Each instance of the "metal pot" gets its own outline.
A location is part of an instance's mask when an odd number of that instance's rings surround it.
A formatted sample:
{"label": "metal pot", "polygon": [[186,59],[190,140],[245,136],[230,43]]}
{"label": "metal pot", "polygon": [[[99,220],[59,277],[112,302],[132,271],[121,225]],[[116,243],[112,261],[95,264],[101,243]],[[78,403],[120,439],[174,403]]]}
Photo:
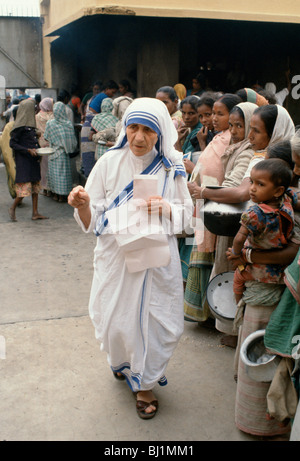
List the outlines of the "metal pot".
{"label": "metal pot", "polygon": [[246,372],[251,379],[258,382],[270,382],[272,381],[281,358],[280,356],[268,353],[264,344],[264,340],[265,330],[257,330],[245,339],[241,346],[240,355],[245,367]]}
{"label": "metal pot", "polygon": [[219,235],[233,237],[235,236],[240,227],[240,222],[241,214],[246,211],[250,204],[248,201],[237,204],[231,204],[219,203],[212,201],[207,201],[201,209],[200,217],[201,215],[204,220],[204,224],[207,229],[214,234]]}
{"label": "metal pot", "polygon": [[220,273],[212,279],[209,283],[207,287],[206,296],[209,307],[212,314],[217,319],[228,328],[229,325],[231,328],[236,314],[237,308],[234,296],[233,287],[233,280],[234,272],[230,271],[228,272]]}

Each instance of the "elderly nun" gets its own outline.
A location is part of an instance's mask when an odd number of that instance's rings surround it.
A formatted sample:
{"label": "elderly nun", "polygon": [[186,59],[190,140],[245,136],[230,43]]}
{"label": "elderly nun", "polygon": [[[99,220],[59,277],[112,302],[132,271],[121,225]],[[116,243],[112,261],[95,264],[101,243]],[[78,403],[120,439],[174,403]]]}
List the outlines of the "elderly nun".
{"label": "elderly nun", "polygon": [[98,238],[94,254],[94,274],[90,297],[89,310],[97,338],[101,344],[101,350],[106,351],[109,365],[116,379],[126,380],[136,397],[136,408],[139,416],[144,419],[153,418],[158,408],[158,402],[152,391],[157,383],[163,386],[167,384],[166,368],[182,334],[184,325],[183,308],[183,286],[176,235],[180,232],[192,216],[193,205],[187,187],[182,157],[173,147],[177,139],[177,133],[166,107],[160,100],[149,98],[140,98],[133,101],[124,114],[121,131],[115,146],[99,159],[90,174],[85,188],[78,186],[69,194],[69,204],[75,208],[74,217],[84,232],[94,232]]}

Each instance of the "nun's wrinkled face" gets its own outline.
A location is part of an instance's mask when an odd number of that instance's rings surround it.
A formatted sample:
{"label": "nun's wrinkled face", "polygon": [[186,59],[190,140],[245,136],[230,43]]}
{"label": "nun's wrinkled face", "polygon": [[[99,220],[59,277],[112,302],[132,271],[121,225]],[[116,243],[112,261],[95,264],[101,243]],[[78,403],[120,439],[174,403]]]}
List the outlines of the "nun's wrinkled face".
{"label": "nun's wrinkled face", "polygon": [[131,151],[137,156],[142,156],[146,154],[151,151],[154,147],[158,139],[157,133],[146,125],[138,124],[130,124],[126,129],[127,138]]}

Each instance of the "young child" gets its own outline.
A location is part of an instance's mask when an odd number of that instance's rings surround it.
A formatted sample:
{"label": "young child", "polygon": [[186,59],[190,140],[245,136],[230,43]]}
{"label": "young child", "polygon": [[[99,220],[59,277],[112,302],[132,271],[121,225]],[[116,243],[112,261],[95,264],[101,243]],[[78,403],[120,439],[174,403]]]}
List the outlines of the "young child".
{"label": "young child", "polygon": [[205,148],[217,133],[214,129],[213,122],[213,106],[217,98],[215,94],[205,93],[199,100],[196,105],[200,123],[202,124],[202,128],[198,132],[191,140],[191,143],[194,147],[196,151],[203,151]]}
{"label": "young child", "polygon": [[234,276],[234,283],[233,287],[237,304],[243,296],[245,282],[251,280],[267,283],[284,283],[283,279],[285,266],[277,264],[254,264],[251,260],[251,249],[272,249],[284,247],[292,234],[294,226],[294,218],[293,207],[298,210],[297,195],[289,189],[292,177],[292,171],[288,164],[279,158],[260,161],[251,171],[250,197],[254,205],[249,207],[247,211],[241,215],[241,227],[234,239],[231,252],[234,257],[240,255],[242,248],[246,249],[246,256],[247,264],[236,269]]}

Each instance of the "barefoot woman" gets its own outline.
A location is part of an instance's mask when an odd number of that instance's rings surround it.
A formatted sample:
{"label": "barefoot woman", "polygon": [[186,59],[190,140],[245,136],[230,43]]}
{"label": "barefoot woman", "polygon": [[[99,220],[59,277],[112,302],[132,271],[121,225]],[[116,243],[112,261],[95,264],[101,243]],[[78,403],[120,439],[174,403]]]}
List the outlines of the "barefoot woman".
{"label": "barefoot woman", "polygon": [[38,213],[38,195],[40,188],[40,181],[41,177],[40,170],[40,158],[35,150],[39,147],[36,131],[35,110],[35,101],[30,98],[20,102],[16,119],[11,134],[10,146],[13,150],[16,164],[16,176],[15,181],[16,197],[11,208],[9,210],[9,214],[12,221],[16,221],[16,208],[20,203],[24,197],[32,195],[32,220],[44,219],[46,218]]}

